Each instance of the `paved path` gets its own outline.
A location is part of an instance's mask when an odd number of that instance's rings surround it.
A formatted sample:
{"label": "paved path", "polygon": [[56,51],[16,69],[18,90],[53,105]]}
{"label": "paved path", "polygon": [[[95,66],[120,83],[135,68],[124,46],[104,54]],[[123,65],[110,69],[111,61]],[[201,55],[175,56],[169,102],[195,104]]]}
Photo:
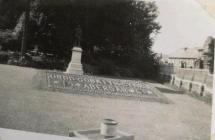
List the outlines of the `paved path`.
{"label": "paved path", "polygon": [[[211,107],[203,102],[195,99],[187,95],[179,94],[163,93],[174,103],[170,104],[165,104],[154,102],[145,102],[141,101],[117,99],[86,96],[80,96],[71,94],[67,94],[55,92],[51,92],[33,89],[31,81],[32,77],[37,73],[37,70],[33,69],[10,66],[0,65],[0,127],[31,131],[45,133],[61,135],[68,135],[68,130],[88,129],[100,127],[99,126],[100,121],[104,118],[112,118],[120,122],[120,129],[126,132],[132,133],[136,136],[136,140],[209,140],[210,132]],[[166,88],[165,86],[158,84],[152,84],[155,86]]]}
{"label": "paved path", "polygon": [[77,138],[61,136],[46,134],[37,133],[24,131],[9,129],[0,128],[0,139],[3,140],[87,140],[85,139]]}

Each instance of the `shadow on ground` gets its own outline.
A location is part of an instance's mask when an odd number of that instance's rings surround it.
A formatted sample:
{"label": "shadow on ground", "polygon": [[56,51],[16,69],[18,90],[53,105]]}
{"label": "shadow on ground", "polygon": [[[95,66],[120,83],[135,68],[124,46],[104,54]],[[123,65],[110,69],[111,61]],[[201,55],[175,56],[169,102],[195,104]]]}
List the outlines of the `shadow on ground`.
{"label": "shadow on ground", "polygon": [[164,93],[173,94],[183,94],[185,93],[181,90],[170,89],[166,88],[156,87],[156,90],[157,88],[160,92]]}

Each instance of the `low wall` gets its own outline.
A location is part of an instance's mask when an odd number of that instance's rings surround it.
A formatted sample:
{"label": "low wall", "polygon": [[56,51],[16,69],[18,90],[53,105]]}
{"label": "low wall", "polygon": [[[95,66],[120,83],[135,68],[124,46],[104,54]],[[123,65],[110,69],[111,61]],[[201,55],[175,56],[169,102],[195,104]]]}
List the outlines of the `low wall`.
{"label": "low wall", "polygon": [[176,85],[177,87],[185,89],[191,92],[195,92],[201,95],[201,96],[205,96],[210,95],[211,97],[213,86],[213,74],[210,74],[208,70],[202,69],[198,69],[182,68],[174,67],[170,65],[162,65],[160,68],[160,74],[163,79],[168,80],[170,81],[172,85]]}

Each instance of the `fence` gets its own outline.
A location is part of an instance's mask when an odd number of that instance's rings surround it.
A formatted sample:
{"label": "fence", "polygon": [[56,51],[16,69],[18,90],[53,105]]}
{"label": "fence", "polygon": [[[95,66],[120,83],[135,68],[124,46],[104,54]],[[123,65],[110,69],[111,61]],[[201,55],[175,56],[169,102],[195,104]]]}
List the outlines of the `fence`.
{"label": "fence", "polygon": [[177,87],[182,88],[199,93],[201,95],[210,95],[212,94],[213,84],[213,74],[211,74],[210,75],[209,70],[203,69],[198,69],[182,68],[174,67],[171,65],[162,65],[160,68],[160,73],[161,77],[168,77],[172,85],[176,85]]}

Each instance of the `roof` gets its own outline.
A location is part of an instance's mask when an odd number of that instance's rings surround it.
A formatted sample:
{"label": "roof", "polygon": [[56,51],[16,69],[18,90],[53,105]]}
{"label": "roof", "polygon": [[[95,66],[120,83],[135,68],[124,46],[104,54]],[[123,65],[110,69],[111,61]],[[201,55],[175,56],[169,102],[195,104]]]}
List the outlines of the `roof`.
{"label": "roof", "polygon": [[169,58],[178,58],[187,59],[185,58],[190,59],[197,59],[201,57],[203,50],[203,48],[196,47],[194,48],[182,48],[178,50],[177,50],[169,55]]}

